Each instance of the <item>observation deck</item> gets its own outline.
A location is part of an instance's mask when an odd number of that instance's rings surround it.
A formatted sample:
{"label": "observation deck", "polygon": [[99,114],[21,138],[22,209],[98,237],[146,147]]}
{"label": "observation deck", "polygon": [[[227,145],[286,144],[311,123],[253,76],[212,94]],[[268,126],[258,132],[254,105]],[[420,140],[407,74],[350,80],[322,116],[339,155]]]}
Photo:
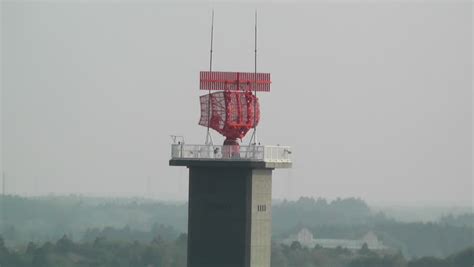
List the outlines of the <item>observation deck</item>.
{"label": "observation deck", "polygon": [[177,143],[171,145],[171,159],[169,163],[172,166],[204,166],[227,167],[245,167],[270,169],[279,168],[292,168],[291,151],[291,147],[287,146],[273,145],[253,145],[245,146],[223,145],[202,145]]}

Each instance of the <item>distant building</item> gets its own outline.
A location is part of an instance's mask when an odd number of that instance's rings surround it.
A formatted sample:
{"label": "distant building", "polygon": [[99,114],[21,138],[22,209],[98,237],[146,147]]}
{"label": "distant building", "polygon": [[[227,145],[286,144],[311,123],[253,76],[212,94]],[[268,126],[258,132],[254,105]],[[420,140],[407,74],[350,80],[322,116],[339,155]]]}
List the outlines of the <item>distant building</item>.
{"label": "distant building", "polygon": [[297,241],[304,247],[312,248],[318,245],[324,248],[338,248],[336,247],[346,248],[352,250],[359,250],[365,242],[370,250],[383,250],[388,249],[378,238],[374,232],[370,231],[365,234],[362,238],[357,240],[341,239],[315,239],[312,232],[306,228],[302,228],[296,235],[292,235],[288,238],[283,240],[282,243],[285,244],[290,245],[292,242]]}

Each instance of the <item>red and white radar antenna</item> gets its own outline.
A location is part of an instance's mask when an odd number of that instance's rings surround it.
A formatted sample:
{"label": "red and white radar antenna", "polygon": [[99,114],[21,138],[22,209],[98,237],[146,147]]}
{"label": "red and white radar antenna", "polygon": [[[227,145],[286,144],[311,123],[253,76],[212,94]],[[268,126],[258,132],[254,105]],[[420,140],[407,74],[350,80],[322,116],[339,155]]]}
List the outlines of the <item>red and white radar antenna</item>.
{"label": "red and white radar antenna", "polygon": [[213,71],[212,66],[214,15],[214,10],[212,13],[211,36],[210,63],[210,71],[200,71],[200,89],[209,91],[207,94],[200,97],[201,113],[199,124],[207,128],[206,144],[212,144],[212,139],[210,133],[211,128],[226,137],[223,145],[239,146],[238,139],[242,140],[250,129],[254,129],[250,143],[256,145],[256,128],[260,120],[260,107],[257,92],[269,92],[271,83],[270,73],[257,73],[257,13],[255,13],[255,67],[254,72],[229,72]]}

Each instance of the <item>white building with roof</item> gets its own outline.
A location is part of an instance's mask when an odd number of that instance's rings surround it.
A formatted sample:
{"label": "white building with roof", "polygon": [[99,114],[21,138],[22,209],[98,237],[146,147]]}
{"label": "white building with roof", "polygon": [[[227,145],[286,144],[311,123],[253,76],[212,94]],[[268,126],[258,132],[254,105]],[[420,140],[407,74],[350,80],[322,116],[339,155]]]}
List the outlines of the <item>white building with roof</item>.
{"label": "white building with roof", "polygon": [[293,242],[297,241],[304,247],[313,248],[318,245],[324,248],[338,248],[336,247],[346,248],[352,250],[357,250],[361,248],[365,243],[370,250],[384,250],[388,248],[383,244],[378,238],[374,232],[370,231],[364,235],[361,239],[354,240],[346,239],[315,239],[312,232],[306,228],[302,228],[297,234],[292,235],[288,238],[283,240],[281,243],[289,245]]}

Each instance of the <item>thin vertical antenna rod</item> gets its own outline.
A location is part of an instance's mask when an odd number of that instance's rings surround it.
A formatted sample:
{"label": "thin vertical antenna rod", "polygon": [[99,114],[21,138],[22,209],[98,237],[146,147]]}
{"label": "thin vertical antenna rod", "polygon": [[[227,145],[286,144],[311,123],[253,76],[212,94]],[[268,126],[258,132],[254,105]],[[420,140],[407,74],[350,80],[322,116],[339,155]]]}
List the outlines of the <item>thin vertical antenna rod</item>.
{"label": "thin vertical antenna rod", "polygon": [[210,71],[212,71],[212,67],[213,53],[213,37],[214,21],[214,10],[212,10],[211,28],[210,51]]}
{"label": "thin vertical antenna rod", "polygon": [[254,134],[253,132],[254,139],[254,143],[257,144],[257,135],[256,120],[257,94],[257,80],[256,82],[257,76],[257,10],[255,10],[255,33],[254,31],[255,36],[254,37],[255,41],[254,46],[255,46],[254,53],[254,93],[255,97],[254,104]]}
{"label": "thin vertical antenna rod", "polygon": [[[207,127],[206,144],[212,144],[212,138],[210,134],[210,130],[211,104],[211,91],[209,87],[208,98],[208,120]],[[212,71],[213,51],[213,39],[214,19],[214,8],[212,11],[211,27],[210,46],[210,63],[209,67],[211,73]]]}

